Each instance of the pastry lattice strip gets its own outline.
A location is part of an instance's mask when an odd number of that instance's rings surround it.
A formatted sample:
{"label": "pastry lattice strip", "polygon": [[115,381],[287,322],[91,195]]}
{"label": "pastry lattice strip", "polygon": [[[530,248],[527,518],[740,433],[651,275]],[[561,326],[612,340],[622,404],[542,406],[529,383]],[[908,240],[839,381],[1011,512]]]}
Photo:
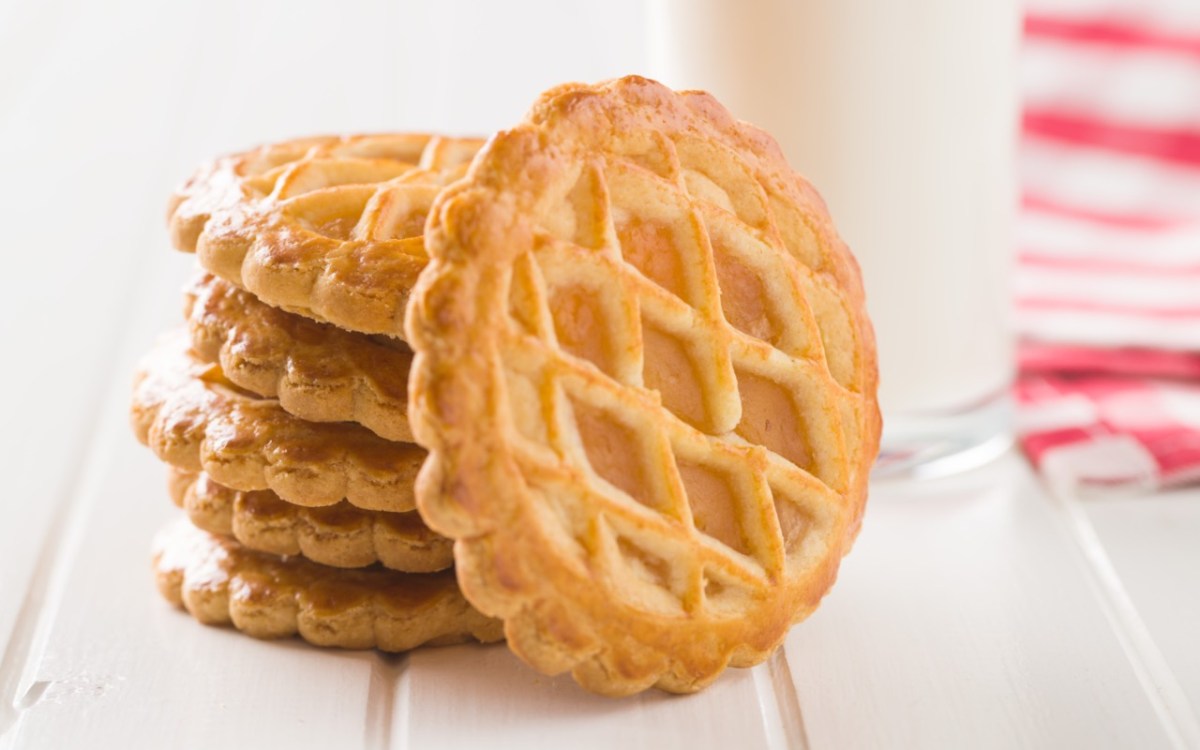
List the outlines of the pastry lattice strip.
{"label": "pastry lattice strip", "polygon": [[[761,584],[782,572],[787,550],[801,553],[803,539],[785,539],[784,527],[795,533],[798,519],[780,520],[772,509],[791,502],[817,539],[826,532],[848,486],[843,429],[833,394],[850,394],[829,372],[817,324],[803,288],[783,289],[792,319],[782,349],[760,336],[771,331],[771,320],[731,307],[730,312],[751,334],[730,323],[723,308],[719,278],[784,260],[765,247],[755,228],[711,201],[715,183],[705,182],[705,197],[690,196],[687,185],[701,180],[680,168],[669,179],[649,173],[636,164],[618,160],[601,168],[582,168],[574,185],[562,187],[587,209],[570,216],[542,216],[534,252],[522,258],[515,273],[513,331],[502,340],[511,377],[535,378],[543,401],[540,414],[552,414],[551,455],[533,448],[520,454],[530,476],[549,472],[564,455],[579,473],[580,486],[596,488],[586,506],[598,509],[615,537],[622,540],[652,524],[654,538],[687,538],[702,554],[687,554],[688,545],[656,557],[668,566],[683,564],[687,570],[671,572],[673,595],[687,611],[701,605],[705,570],[721,571],[733,579]],[[700,485],[703,473],[731,476],[741,491],[725,493],[722,503],[740,501],[740,507],[703,509],[741,528],[714,536],[698,530],[684,475]],[[756,393],[804,413],[793,418],[807,433],[799,440],[782,440],[742,420],[744,405],[739,383],[752,383]],[[654,474],[629,487],[628,465],[596,467],[608,459],[589,455],[587,429],[581,430],[580,410],[596,439],[614,423],[625,438],[604,444],[624,444],[637,470]],[[719,466],[682,459],[687,469],[680,471],[681,453],[699,456],[717,449],[727,458]],[[606,539],[600,546],[609,565],[621,564],[619,546]],[[734,189],[743,199],[758,192],[764,214],[766,198],[753,180]],[[679,164],[669,147],[654,157],[657,164]],[[680,401],[658,406],[646,386]],[[571,328],[581,316],[596,323],[581,335]],[[819,284],[797,259],[790,271]],[[536,433],[513,441],[539,444],[544,436]],[[722,253],[713,253],[712,235],[721,237]],[[803,407],[787,394],[804,392]],[[687,257],[709,260],[687,268]],[[789,273],[767,274],[766,279],[790,278]],[[606,296],[625,300],[625,306],[605,301]],[[646,216],[645,206],[657,207],[656,215]],[[512,390],[529,393],[527,383]],[[663,250],[680,255],[663,259]]]}

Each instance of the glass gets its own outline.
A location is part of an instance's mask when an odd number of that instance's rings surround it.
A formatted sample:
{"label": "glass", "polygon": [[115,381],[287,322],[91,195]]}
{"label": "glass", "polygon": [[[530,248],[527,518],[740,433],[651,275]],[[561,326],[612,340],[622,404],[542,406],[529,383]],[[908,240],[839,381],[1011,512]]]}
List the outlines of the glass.
{"label": "glass", "polygon": [[1021,17],[1017,0],[970,2],[959,0],[751,0],[656,0],[651,7],[651,74],[674,88],[707,88],[740,117],[763,127],[778,138],[794,168],[815,185],[827,202],[839,231],[860,261],[879,348],[884,436],[875,476],[939,474],[969,468],[994,458],[1011,444],[1014,355],[1010,309],[1017,106],[1016,63]]}

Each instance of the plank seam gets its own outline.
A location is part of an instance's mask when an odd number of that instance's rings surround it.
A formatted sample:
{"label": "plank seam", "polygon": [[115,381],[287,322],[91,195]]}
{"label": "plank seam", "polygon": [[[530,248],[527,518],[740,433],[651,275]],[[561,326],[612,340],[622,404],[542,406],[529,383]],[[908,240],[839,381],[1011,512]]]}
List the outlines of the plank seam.
{"label": "plank seam", "polygon": [[781,644],[766,662],[753,670],[755,684],[769,747],[787,750],[808,750],[809,745],[798,695],[787,658],[785,647]]}
{"label": "plank seam", "polygon": [[[25,701],[21,684],[44,628],[43,623],[51,621],[58,597],[56,593],[64,583],[69,561],[74,557],[91,493],[87,488],[92,485],[99,458],[107,453],[101,426],[107,419],[102,417],[102,404],[108,404],[110,400],[97,397],[117,389],[117,365],[113,364],[103,387],[97,386],[86,421],[87,426],[80,434],[87,437],[80,440],[83,447],[75,453],[78,457],[54,502],[55,508],[41,543],[33,573],[30,578],[9,639],[0,658],[0,738],[4,737],[18,722],[21,713],[34,704]],[[132,296],[123,309],[117,321],[122,323],[129,318],[133,310]]]}
{"label": "plank seam", "polygon": [[1067,478],[1048,476],[1047,483],[1052,504],[1069,530],[1077,552],[1082,556],[1089,583],[1097,593],[1101,608],[1132,666],[1141,686],[1173,746],[1182,750],[1200,747],[1200,722],[1186,695],[1137,610],[1076,494],[1074,483]]}
{"label": "plank seam", "polygon": [[[108,437],[110,424],[119,424],[128,399],[128,374],[123,367],[135,342],[130,335],[114,336],[116,356],[110,359],[106,375],[95,379],[90,406],[84,417],[85,428],[81,430],[68,477],[54,501],[55,508],[39,549],[36,566],[30,579],[10,637],[0,658],[0,740],[18,724],[21,713],[28,705],[17,705],[21,698],[21,682],[57,613],[67,575],[77,553],[103,470],[115,445]],[[147,279],[147,265],[135,249],[126,260],[127,293],[113,318],[115,331],[129,331],[142,296],[131,292],[143,287]],[[149,241],[148,236],[133,247],[152,247],[155,243]]]}
{"label": "plank seam", "polygon": [[406,670],[408,661],[406,656],[378,652],[373,655],[369,689],[367,697],[366,726],[364,744],[365,750],[388,750],[393,747],[394,723],[398,687]]}

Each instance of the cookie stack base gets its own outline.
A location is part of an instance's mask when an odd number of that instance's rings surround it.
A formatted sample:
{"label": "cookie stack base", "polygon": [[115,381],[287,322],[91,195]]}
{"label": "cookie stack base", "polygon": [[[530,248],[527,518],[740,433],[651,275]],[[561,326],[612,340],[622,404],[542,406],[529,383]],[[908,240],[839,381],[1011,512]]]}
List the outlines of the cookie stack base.
{"label": "cookie stack base", "polygon": [[298,557],[278,557],[245,549],[239,543],[201,531],[181,519],[164,529],[155,540],[153,561],[158,590],[168,601],[187,610],[197,621],[212,625],[230,624],[250,636],[267,639],[298,635],[314,645],[352,649],[376,648],[397,653],[425,645],[446,645],[470,641],[491,642],[503,639],[503,624],[478,612],[462,597],[451,571],[434,574],[406,574],[376,567],[350,570],[326,567]]}

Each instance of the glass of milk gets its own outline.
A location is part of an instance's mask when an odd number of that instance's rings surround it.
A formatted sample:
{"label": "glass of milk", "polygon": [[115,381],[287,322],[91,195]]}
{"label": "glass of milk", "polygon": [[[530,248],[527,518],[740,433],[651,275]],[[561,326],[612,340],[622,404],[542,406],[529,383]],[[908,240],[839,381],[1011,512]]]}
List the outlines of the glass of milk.
{"label": "glass of milk", "polygon": [[747,0],[651,0],[651,75],[673,87],[708,89],[737,115],[766,129],[780,141],[794,169],[808,178],[825,198],[839,231],[860,261],[879,348],[884,436],[875,476],[940,474],[977,465],[1004,451],[1012,441],[1010,386],[1014,371],[1014,349],[1009,314],[1012,223],[1015,211],[1016,59],[1021,17],[1017,0]]}

